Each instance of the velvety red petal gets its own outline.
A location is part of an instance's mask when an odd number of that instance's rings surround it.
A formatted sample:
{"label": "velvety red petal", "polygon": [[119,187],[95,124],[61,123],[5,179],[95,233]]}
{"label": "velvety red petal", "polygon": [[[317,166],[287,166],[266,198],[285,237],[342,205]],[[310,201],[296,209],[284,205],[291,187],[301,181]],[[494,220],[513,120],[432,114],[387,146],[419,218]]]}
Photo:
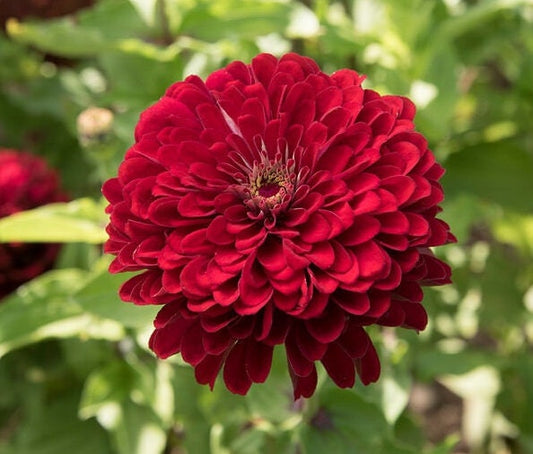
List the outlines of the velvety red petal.
{"label": "velvety red petal", "polygon": [[265,381],[269,374],[271,367],[273,351],[273,347],[258,342],[248,341],[246,349],[246,366],[248,375],[253,382],[257,383],[261,383]]}
{"label": "velvety red petal", "polygon": [[195,370],[195,377],[198,383],[203,384],[209,384],[212,391],[218,374],[222,366],[224,359],[222,355],[217,356],[215,355],[207,355],[200,363],[196,365]]}
{"label": "velvety red petal", "polygon": [[301,397],[307,398],[311,397],[315,390],[317,385],[318,378],[315,366],[313,366],[310,373],[306,376],[302,376],[295,374],[289,363],[289,373],[293,384],[294,394],[293,394],[295,400]]}
{"label": "velvety red petal", "polygon": [[331,343],[339,337],[345,327],[346,317],[343,312],[334,306],[331,306],[322,316],[314,319],[306,320],[305,322],[308,332],[316,339],[320,342],[327,344]]}
{"label": "velvety red petal", "polygon": [[252,382],[246,370],[246,342],[243,341],[236,343],[229,353],[225,361],[223,373],[224,382],[230,391],[236,394],[245,395],[251,386]]}
{"label": "velvety red petal", "polygon": [[370,342],[366,353],[364,357],[355,361],[357,371],[362,383],[367,385],[378,380],[381,370],[379,359],[375,348],[371,342]]}
{"label": "velvety red petal", "polygon": [[305,376],[309,375],[314,367],[314,362],[309,360],[303,356],[299,346],[296,338],[293,333],[289,333],[285,342],[285,347],[288,361],[292,369],[296,375],[301,376]]}
{"label": "velvety red petal", "polygon": [[355,383],[355,365],[353,359],[336,343],[331,343],[321,360],[328,374],[337,385],[342,388],[352,387]]}

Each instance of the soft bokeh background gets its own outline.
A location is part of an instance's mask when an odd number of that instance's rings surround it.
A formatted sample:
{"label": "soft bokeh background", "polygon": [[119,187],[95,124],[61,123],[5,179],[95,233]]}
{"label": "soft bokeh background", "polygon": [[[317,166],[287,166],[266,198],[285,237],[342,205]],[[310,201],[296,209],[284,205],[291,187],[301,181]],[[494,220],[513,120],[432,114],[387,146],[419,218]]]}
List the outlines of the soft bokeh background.
{"label": "soft bokeh background", "polygon": [[[0,146],[33,151],[58,169],[73,202],[42,208],[0,221],[0,241],[65,241],[56,269],[37,278],[0,303],[0,454],[120,453],[138,454],[366,453],[370,454],[533,453],[533,1],[529,0],[216,0],[0,0],[0,16],[5,32],[0,35]],[[425,292],[431,324],[420,335],[402,330],[375,330],[371,333],[379,348],[384,372],[379,383],[366,388],[359,384],[352,390],[337,390],[323,375],[314,398],[294,403],[281,350],[267,384],[254,386],[247,397],[232,396],[219,382],[213,392],[195,383],[192,370],[177,358],[157,362],[145,346],[155,308],[121,303],[115,293],[125,277],[107,275],[108,258],[101,255],[106,219],[99,190],[102,181],[113,175],[131,139],[139,113],[161,96],[167,86],[191,73],[205,75],[236,58],[247,62],[262,50],[278,55],[293,50],[316,59],[326,73],[346,66],[368,75],[365,85],[384,93],[409,95],[418,106],[416,123],[447,170],[443,183],[447,197],[442,215],[460,241],[437,252],[454,266],[454,285]]]}

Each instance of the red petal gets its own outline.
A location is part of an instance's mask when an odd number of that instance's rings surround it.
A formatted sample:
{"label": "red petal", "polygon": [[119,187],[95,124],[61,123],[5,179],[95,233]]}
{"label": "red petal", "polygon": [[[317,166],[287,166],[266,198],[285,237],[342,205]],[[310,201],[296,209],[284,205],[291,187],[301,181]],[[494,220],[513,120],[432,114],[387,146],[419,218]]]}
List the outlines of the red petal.
{"label": "red petal", "polygon": [[212,220],[207,229],[206,234],[207,239],[211,242],[217,245],[225,245],[233,243],[235,240],[234,235],[229,234],[226,229],[226,225],[227,223],[223,215],[219,215]]}
{"label": "red petal", "polygon": [[353,359],[336,343],[332,343],[328,348],[321,361],[325,368],[328,374],[337,385],[342,388],[347,388],[352,387],[355,383],[355,367]]}
{"label": "red petal", "polygon": [[403,213],[399,212],[393,212],[389,213],[385,213],[378,216],[377,218],[381,224],[381,232],[386,233],[400,235],[405,235],[408,233],[410,225],[407,217]]}
{"label": "red petal", "polygon": [[315,243],[312,249],[306,256],[310,261],[322,269],[326,269],[330,267],[334,263],[335,259],[335,253],[333,248],[329,242],[325,242]]}
{"label": "red petal", "polygon": [[203,338],[203,330],[202,330],[199,322],[193,324],[187,329],[183,335],[180,349],[183,360],[194,366],[201,362],[206,357],[206,352],[203,347],[202,336]]}
{"label": "red petal", "polygon": [[245,395],[251,386],[252,382],[246,371],[246,354],[245,350],[246,346],[246,342],[238,342],[231,350],[228,355],[225,362],[223,374],[224,381],[228,389],[235,394]]}
{"label": "red petal", "polygon": [[389,292],[373,292],[369,295],[370,299],[371,307],[365,315],[369,317],[380,317],[390,308],[391,304],[391,298]]}
{"label": "red petal", "polygon": [[380,373],[380,364],[378,356],[374,346],[370,341],[366,355],[359,360],[356,360],[356,366],[358,374],[360,377],[363,384],[367,385],[378,380]]}
{"label": "red petal", "polygon": [[331,226],[330,224],[323,215],[315,211],[310,217],[306,223],[302,225],[301,232],[301,236],[302,240],[308,243],[315,243],[327,240],[331,231]]}
{"label": "red petal", "polygon": [[246,364],[248,375],[253,382],[258,383],[262,383],[265,381],[269,374],[271,367],[273,351],[273,347],[259,342],[250,341],[247,343],[246,354]]}
{"label": "red petal", "polygon": [[213,203],[205,203],[211,199],[201,193],[195,192],[190,192],[181,198],[178,204],[178,210],[181,216],[194,218],[197,217],[204,217],[212,215],[215,213]]}
{"label": "red petal", "polygon": [[159,358],[166,358],[179,352],[183,336],[191,323],[191,320],[186,320],[180,317],[177,317],[162,328],[156,329],[152,334],[149,343],[150,347]]}
{"label": "red petal", "polygon": [[259,249],[257,253],[257,258],[264,268],[274,273],[281,270],[287,266],[287,264],[284,253],[284,249],[281,242],[273,240],[268,239]]}
{"label": "red petal", "polygon": [[386,178],[382,181],[381,187],[386,189],[393,194],[394,194],[397,199],[398,206],[402,206],[406,202],[407,202],[415,190],[415,184],[413,180],[409,177],[400,175],[390,177]]}
{"label": "red petal", "polygon": [[306,376],[300,376],[294,373],[289,363],[289,373],[293,384],[294,392],[294,398],[295,400],[301,397],[307,398],[311,397],[315,390],[317,385],[317,374],[316,369],[313,364],[311,372]]}
{"label": "red petal", "polygon": [[313,361],[320,360],[323,356],[327,348],[327,344],[324,344],[318,341],[307,333],[303,325],[301,325],[295,330],[296,341],[302,353],[309,361]]}
{"label": "red petal", "polygon": [[307,376],[311,373],[314,366],[314,362],[307,359],[303,356],[294,333],[290,332],[286,339],[285,345],[287,356],[288,361],[291,368],[296,375],[303,377]]}
{"label": "red petal", "polygon": [[346,320],[344,312],[335,306],[330,306],[322,316],[314,319],[306,320],[305,322],[308,332],[320,342],[327,344],[331,343],[338,338],[344,329]]}
{"label": "red petal", "polygon": [[202,341],[203,349],[210,355],[220,355],[227,350],[233,340],[226,330],[221,330],[213,333],[203,332]]}
{"label": "red petal", "polygon": [[390,264],[390,258],[375,242],[370,241],[358,246],[353,249],[355,253],[359,265],[360,275],[363,277],[372,278],[383,272],[384,268],[387,268]]}
{"label": "red petal", "polygon": [[209,384],[211,389],[212,390],[218,374],[223,363],[224,356],[220,355],[220,356],[207,355],[195,368],[195,377],[197,382],[201,384]]}
{"label": "red petal", "polygon": [[403,326],[414,329],[420,331],[424,330],[427,325],[428,321],[428,317],[426,312],[424,308],[421,304],[417,303],[406,302],[402,302],[401,305],[403,310],[405,314],[405,318]]}
{"label": "red petal", "polygon": [[338,343],[352,359],[360,358],[364,356],[370,343],[370,338],[363,328],[355,323],[351,323],[338,340]]}
{"label": "red petal", "polygon": [[363,315],[369,310],[370,306],[370,299],[366,293],[357,293],[338,290],[335,294],[334,301],[343,309],[347,312],[354,315]]}
{"label": "red petal", "polygon": [[215,301],[219,304],[223,306],[228,306],[236,301],[240,294],[239,292],[238,283],[236,278],[227,281],[217,287],[213,292],[213,297]]}

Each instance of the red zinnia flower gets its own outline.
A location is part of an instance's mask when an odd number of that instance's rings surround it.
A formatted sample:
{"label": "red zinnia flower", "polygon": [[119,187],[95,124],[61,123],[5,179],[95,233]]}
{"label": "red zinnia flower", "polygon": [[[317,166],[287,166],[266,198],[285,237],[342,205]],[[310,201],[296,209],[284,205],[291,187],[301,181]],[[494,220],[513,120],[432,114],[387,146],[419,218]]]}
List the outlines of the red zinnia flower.
{"label": "red zinnia flower", "polygon": [[106,251],[116,255],[109,269],[113,272],[145,270],[121,286],[121,298],[139,304],[162,304],[149,345],[161,359],[180,352],[184,360],[194,366],[197,380],[212,387],[222,366],[225,385],[234,393],[245,394],[253,382],[263,382],[269,373],[274,345],[285,344],[295,397],[312,395],[317,381],[315,361],[321,361],[329,375],[339,387],[352,387],[357,373],[364,384],[377,380],[380,370],[378,356],[363,326],[373,324],[424,329],[428,319],[422,304],[422,286],[450,283],[450,268],[434,256],[429,248],[454,240],[446,224],[435,218],[444,195],[438,181],[443,172],[421,135],[413,130],[414,105],[406,98],[381,95],[361,87],[362,77],[352,70],[341,70],[329,76],[321,72],[313,60],[291,53],[279,59],[262,53],[249,65],[236,61],[202,81],[194,75],[169,87],[164,97],[142,114],[135,132],[135,143],[128,151],[116,177],[106,182],[103,189],[111,219]]}
{"label": "red zinnia flower", "polygon": [[[59,188],[58,178],[56,172],[48,167],[43,159],[29,153],[8,149],[0,149],[0,218],[22,211],[34,208],[45,204],[67,200]],[[59,245],[55,244],[20,243],[0,243],[0,299],[7,295],[20,285],[49,269],[52,265],[59,250]]]}

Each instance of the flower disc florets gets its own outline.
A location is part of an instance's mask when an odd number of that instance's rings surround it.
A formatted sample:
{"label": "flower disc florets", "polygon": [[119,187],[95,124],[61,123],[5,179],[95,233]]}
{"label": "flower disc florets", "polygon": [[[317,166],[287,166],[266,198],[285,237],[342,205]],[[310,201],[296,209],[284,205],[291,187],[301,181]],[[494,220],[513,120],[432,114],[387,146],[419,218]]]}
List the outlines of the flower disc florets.
{"label": "flower disc florets", "polygon": [[[43,159],[30,153],[9,149],[0,149],[0,218],[37,207],[45,204],[67,200],[65,196],[59,187],[58,177],[55,171],[49,168]],[[23,283],[42,273],[51,267],[59,250],[59,244],[13,243],[0,243],[0,299],[7,295]]]}
{"label": "flower disc florets", "polygon": [[428,320],[422,304],[422,286],[449,283],[451,270],[428,249],[454,240],[446,224],[436,218],[443,195],[438,181],[443,173],[423,137],[413,129],[414,106],[407,98],[381,95],[361,87],[363,77],[347,69],[326,76],[311,59],[290,53],[279,59],[262,53],[248,65],[237,61],[209,76],[205,82],[193,75],[169,88],[164,97],[142,114],[135,135],[135,143],[128,151],[117,176],[104,184],[103,193],[110,202],[107,251],[115,255],[110,271],[143,271],[121,286],[121,298],[140,304],[162,304],[149,345],[162,359],[180,352],[184,360],[194,366],[198,382],[213,385],[221,368],[227,388],[244,395],[253,382],[263,382],[269,374],[273,349],[278,343],[285,346],[295,397],[312,395],[317,381],[315,361],[321,361],[330,377],[341,387],[353,387],[357,373],[364,384],[377,380],[380,370],[378,357],[364,327],[373,324],[423,330]]}

